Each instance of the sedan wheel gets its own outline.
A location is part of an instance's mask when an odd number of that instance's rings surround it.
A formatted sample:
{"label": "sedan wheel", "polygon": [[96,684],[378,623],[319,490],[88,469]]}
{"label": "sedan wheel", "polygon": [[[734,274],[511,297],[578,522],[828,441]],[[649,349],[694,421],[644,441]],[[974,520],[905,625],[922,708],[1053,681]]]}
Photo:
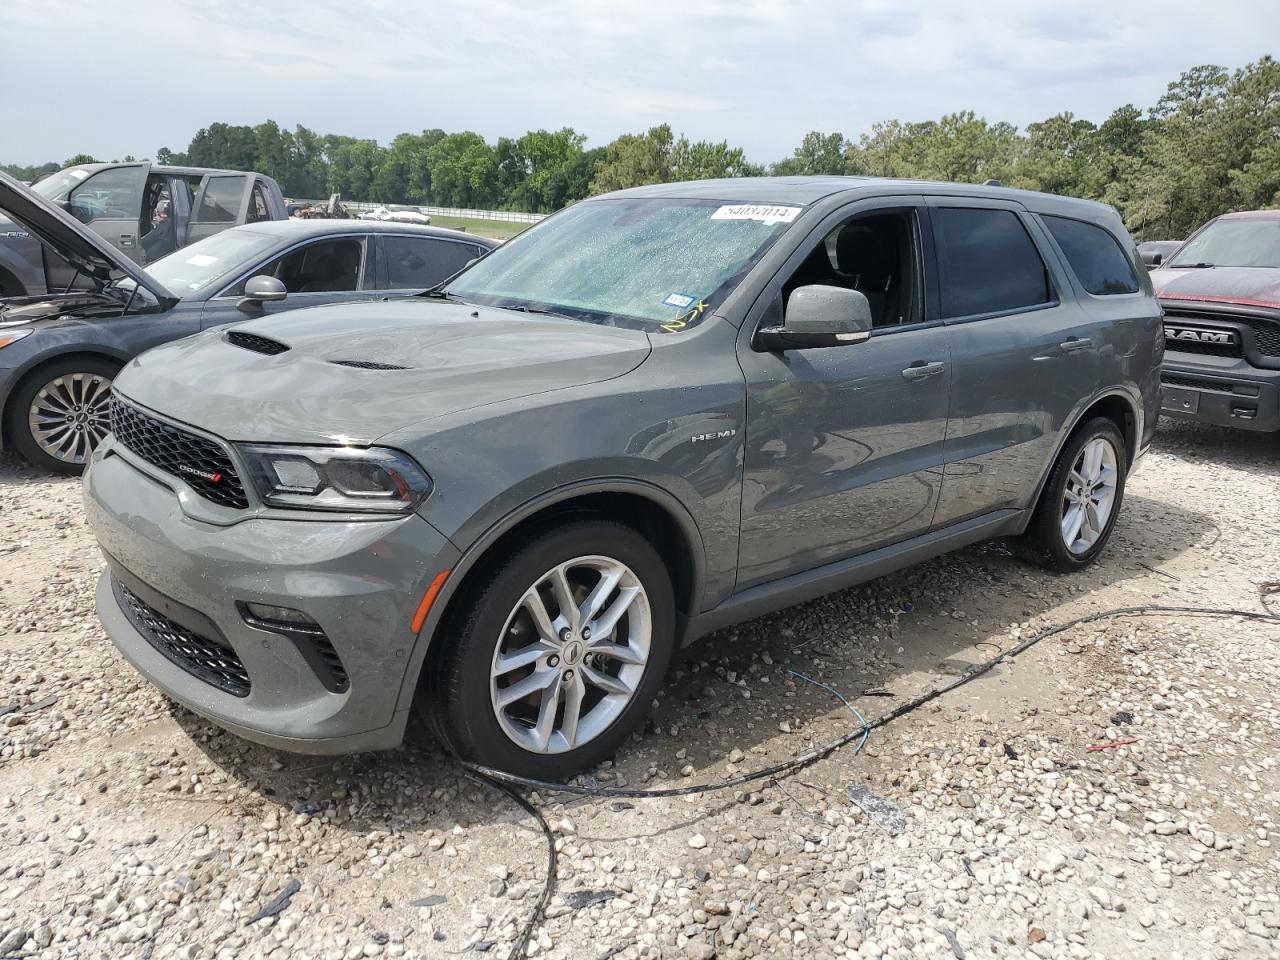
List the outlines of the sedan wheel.
{"label": "sedan wheel", "polygon": [[29,405],[28,424],[33,440],[44,453],[61,463],[82,466],[109,431],[108,404],[112,379],[92,372],[59,375],[39,389]]}

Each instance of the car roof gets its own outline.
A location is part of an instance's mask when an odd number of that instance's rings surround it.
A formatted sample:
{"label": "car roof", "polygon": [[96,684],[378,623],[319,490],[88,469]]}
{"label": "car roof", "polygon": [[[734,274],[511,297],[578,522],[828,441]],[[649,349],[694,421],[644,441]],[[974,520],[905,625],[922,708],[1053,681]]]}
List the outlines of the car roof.
{"label": "car roof", "polygon": [[1114,213],[1111,207],[1097,202],[993,185],[857,176],[783,176],[779,177],[745,177],[658,184],[625,189],[594,198],[632,198],[707,199],[741,203],[790,204],[806,205],[842,194],[849,198],[906,192],[934,195],[947,195],[1015,201],[1037,212],[1085,215],[1091,218],[1101,213]]}
{"label": "car roof", "polygon": [[1238,211],[1221,215],[1218,219],[1280,219],[1280,209],[1268,209],[1264,210]]}
{"label": "car roof", "polygon": [[490,248],[498,245],[496,241],[475,234],[449,229],[418,224],[350,219],[326,218],[290,218],[285,220],[263,221],[234,228],[239,231],[250,231],[275,237],[283,241],[355,233],[368,233],[425,236],[469,242]]}

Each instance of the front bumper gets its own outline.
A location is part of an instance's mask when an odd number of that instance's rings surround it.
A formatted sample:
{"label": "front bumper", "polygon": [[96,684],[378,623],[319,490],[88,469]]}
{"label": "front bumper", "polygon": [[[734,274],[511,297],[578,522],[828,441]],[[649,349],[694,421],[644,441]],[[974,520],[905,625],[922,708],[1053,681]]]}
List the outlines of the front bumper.
{"label": "front bumper", "polygon": [[[87,520],[114,569],[105,570],[97,590],[96,609],[110,638],[124,656],[168,696],[232,732],[270,746],[306,753],[341,753],[394,747],[402,740],[408,712],[395,707],[417,639],[409,626],[424,590],[438,571],[451,567],[458,554],[449,541],[419,516],[376,521],[300,520],[253,517],[226,526],[194,519],[182,511],[175,486],[129,462],[109,437],[84,477]],[[241,664],[249,688],[240,695],[230,692],[140,626],[136,608],[126,613],[128,592],[199,639],[224,643],[230,660]],[[303,610],[321,627],[348,678],[341,691],[332,690],[303,646],[283,633],[249,625],[241,605],[252,601]]]}
{"label": "front bumper", "polygon": [[1163,397],[1161,413],[1168,416],[1259,432],[1280,431],[1280,370],[1267,370],[1252,366],[1247,361],[1233,358],[1182,354],[1169,350],[1165,354],[1161,377]]}

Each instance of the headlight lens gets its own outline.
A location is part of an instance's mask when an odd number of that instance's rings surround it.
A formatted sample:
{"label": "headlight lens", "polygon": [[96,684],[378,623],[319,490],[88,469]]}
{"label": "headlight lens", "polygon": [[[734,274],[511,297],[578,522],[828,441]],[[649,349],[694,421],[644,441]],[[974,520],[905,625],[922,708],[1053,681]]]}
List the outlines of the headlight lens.
{"label": "headlight lens", "polygon": [[30,329],[7,332],[0,332],[0,349],[1,349],[25,337],[34,332]]}
{"label": "headlight lens", "polygon": [[412,511],[431,491],[432,483],[427,474],[406,454],[386,448],[308,447],[246,445],[239,448],[258,492],[264,502],[272,506],[297,509],[404,514]]}

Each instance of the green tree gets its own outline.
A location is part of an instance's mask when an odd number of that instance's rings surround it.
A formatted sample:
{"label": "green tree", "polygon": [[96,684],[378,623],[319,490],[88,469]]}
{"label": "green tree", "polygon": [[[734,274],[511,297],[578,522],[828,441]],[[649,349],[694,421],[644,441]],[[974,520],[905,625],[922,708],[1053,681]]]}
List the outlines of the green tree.
{"label": "green tree", "polygon": [[849,146],[843,134],[812,131],[805,135],[800,145],[795,149],[793,156],[773,164],[771,171],[774,175],[785,176],[818,175],[843,175],[855,172],[849,153]]}
{"label": "green tree", "polygon": [[362,201],[372,197],[374,181],[381,167],[386,151],[374,141],[332,135],[325,138],[325,155],[328,161],[326,189],[329,193],[340,193],[343,197],[351,200]]}
{"label": "green tree", "polygon": [[727,142],[690,141],[683,134],[676,140],[669,125],[663,124],[640,134],[625,134],[609,144],[603,160],[598,164],[591,186],[592,194],[641,185],[683,180],[761,175],[765,168],[748,162],[742,149],[729,147]]}
{"label": "green tree", "polygon": [[531,131],[516,139],[499,138],[495,153],[497,168],[497,188],[504,206],[514,209],[537,212],[548,212],[564,205],[566,201],[565,190],[568,184],[566,172],[582,154],[586,138],[570,127],[553,132],[543,130]]}
{"label": "green tree", "polygon": [[604,159],[597,168],[591,186],[591,193],[600,193],[635,186],[671,181],[671,153],[675,138],[669,125],[663,123],[642,134],[624,134],[608,145]]}
{"label": "green tree", "polygon": [[444,136],[426,150],[426,160],[431,172],[431,193],[434,201],[442,206],[487,208],[498,206],[496,151],[479,134],[468,131]]}
{"label": "green tree", "polygon": [[63,169],[69,167],[101,162],[90,154],[85,153],[81,153],[75,155],[63,163],[59,169]]}

